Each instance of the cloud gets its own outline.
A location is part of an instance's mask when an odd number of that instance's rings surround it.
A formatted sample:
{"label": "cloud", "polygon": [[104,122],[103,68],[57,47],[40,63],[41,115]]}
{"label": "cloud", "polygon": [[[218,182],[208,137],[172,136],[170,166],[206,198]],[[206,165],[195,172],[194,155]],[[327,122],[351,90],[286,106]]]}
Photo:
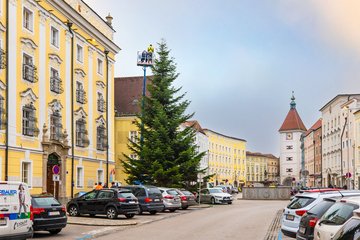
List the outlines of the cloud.
{"label": "cloud", "polygon": [[333,49],[339,51],[340,55],[344,51],[353,51],[356,55],[360,56],[360,1],[356,0],[340,0],[342,1],[331,0],[327,1],[313,0],[307,1],[280,1],[277,6],[280,11],[279,17],[287,24],[291,25],[295,31],[300,31],[305,39],[316,40],[321,44],[324,43]]}

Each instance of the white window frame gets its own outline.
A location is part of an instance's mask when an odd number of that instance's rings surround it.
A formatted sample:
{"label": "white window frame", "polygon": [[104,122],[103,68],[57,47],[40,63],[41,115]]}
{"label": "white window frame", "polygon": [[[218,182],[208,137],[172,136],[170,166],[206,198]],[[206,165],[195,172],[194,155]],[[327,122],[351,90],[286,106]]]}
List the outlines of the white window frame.
{"label": "white window frame", "polygon": [[[59,29],[52,25],[50,25],[50,45],[56,48],[56,49],[60,49],[60,31]],[[57,32],[57,39],[56,44],[58,45],[54,45],[53,42],[53,30],[56,30]]]}
{"label": "white window frame", "polygon": [[32,173],[33,171],[32,166],[33,168],[32,162],[27,160],[23,160],[22,162],[21,160],[20,171],[20,181],[23,182],[23,164],[26,163],[24,164],[29,164],[28,175],[29,175],[28,178],[28,182],[24,182],[28,185],[29,189],[32,189],[33,184],[32,183]]}
{"label": "white window frame", "polygon": [[[2,157],[0,157],[0,178],[2,181]],[[0,1],[1,3],[1,0]]]}
{"label": "white window frame", "polygon": [[[79,189],[83,189],[84,187],[84,167],[82,166],[77,166],[76,169],[76,188]],[[81,185],[82,186],[78,185],[79,177],[78,171],[80,168],[82,172],[81,171],[80,181]]]}
{"label": "white window frame", "polygon": [[[83,64],[84,60],[84,47],[82,45],[78,44],[76,46],[76,56],[77,62]],[[81,48],[81,54],[79,54],[79,48]]]}
{"label": "white window frame", "polygon": [[[29,8],[25,6],[23,6],[22,11],[22,25],[23,29],[33,34],[34,32],[34,11]],[[25,10],[31,13],[31,23],[29,24],[31,29],[26,28],[24,24],[25,22],[24,16]]]}
{"label": "white window frame", "polygon": [[[4,1],[0,0],[0,16],[2,16],[3,10],[3,2]],[[1,175],[0,174],[0,176],[1,176]],[[1,178],[0,177],[0,179],[1,179]]]}
{"label": "white window frame", "polygon": [[[97,58],[97,74],[101,76],[103,76],[104,67],[104,63],[103,59],[99,58]],[[101,65],[100,63],[101,61]]]}
{"label": "white window frame", "polygon": [[[136,137],[137,139],[138,137],[138,131],[130,131],[129,134],[129,140],[130,140],[136,143],[137,141]],[[131,133],[136,133],[134,135]]]}
{"label": "white window frame", "polygon": [[[97,170],[97,179],[96,177],[98,184],[100,181],[103,185],[104,183],[104,170],[100,168],[98,169]],[[102,174],[99,174],[99,172],[102,172]],[[100,179],[98,178],[101,177]]]}

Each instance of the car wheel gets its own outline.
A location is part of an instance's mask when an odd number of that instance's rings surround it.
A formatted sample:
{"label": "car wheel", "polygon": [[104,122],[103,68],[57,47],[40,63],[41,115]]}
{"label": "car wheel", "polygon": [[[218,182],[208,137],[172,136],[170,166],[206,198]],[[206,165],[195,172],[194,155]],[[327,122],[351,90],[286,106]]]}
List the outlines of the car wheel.
{"label": "car wheel", "polygon": [[117,210],[113,207],[109,207],[108,209],[107,207],[106,215],[108,219],[116,219],[118,215]]}
{"label": "car wheel", "polygon": [[95,214],[90,214],[89,213],[90,217],[95,217]]}
{"label": "car wheel", "polygon": [[52,230],[49,230],[50,234],[54,235],[60,233],[62,229],[56,229]]}
{"label": "car wheel", "polygon": [[78,216],[80,215],[78,207],[75,205],[71,205],[69,208],[68,212],[70,216]]}
{"label": "car wheel", "polygon": [[156,211],[151,211],[149,213],[152,215],[154,215],[158,212]]}
{"label": "car wheel", "polygon": [[232,204],[232,202],[228,202],[228,204]]}
{"label": "car wheel", "polygon": [[211,199],[211,204],[215,204],[215,198],[213,196]]}
{"label": "car wheel", "polygon": [[184,210],[188,209],[188,206],[184,206],[183,208],[182,206],[182,210]]}
{"label": "car wheel", "polygon": [[126,218],[128,218],[129,219],[134,217],[136,215],[134,214],[125,214]]}
{"label": "car wheel", "polygon": [[175,209],[169,209],[170,212],[175,212],[177,210]]}

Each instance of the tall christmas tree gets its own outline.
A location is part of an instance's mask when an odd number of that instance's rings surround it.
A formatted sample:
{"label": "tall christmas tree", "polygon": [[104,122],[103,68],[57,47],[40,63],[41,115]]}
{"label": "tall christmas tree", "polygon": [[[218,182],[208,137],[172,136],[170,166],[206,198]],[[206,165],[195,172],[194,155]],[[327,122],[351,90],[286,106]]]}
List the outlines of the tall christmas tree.
{"label": "tall christmas tree", "polygon": [[147,85],[149,95],[143,98],[143,105],[136,124],[140,130],[141,136],[134,142],[130,142],[129,147],[131,151],[135,153],[138,157],[134,158],[124,155],[126,160],[122,162],[126,174],[128,174],[127,183],[140,182],[144,184],[153,184],[158,186],[179,187],[185,187],[191,182],[196,181],[198,173],[202,172],[199,168],[201,159],[205,153],[198,153],[195,143],[195,130],[192,128],[186,128],[180,131],[180,125],[191,118],[194,114],[186,114],[185,112],[190,103],[188,100],[184,100],[185,94],[179,94],[181,88],[176,88],[172,85],[179,75],[176,71],[176,64],[173,58],[169,57],[170,52],[165,41],[158,44],[157,57],[152,68],[153,75],[150,84]]}

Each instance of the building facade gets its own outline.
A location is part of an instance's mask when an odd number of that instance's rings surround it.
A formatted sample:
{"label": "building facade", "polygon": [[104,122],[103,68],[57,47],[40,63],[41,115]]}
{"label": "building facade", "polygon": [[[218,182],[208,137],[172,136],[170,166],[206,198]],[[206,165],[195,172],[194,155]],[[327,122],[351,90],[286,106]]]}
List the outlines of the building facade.
{"label": "building facade", "polygon": [[246,140],[238,138],[228,136],[221,134],[209,129],[203,129],[208,137],[209,141],[209,173],[214,175],[210,180],[211,184],[217,185],[221,183],[233,184],[235,186],[246,185]]}
{"label": "building facade", "polygon": [[[355,127],[355,136],[354,151],[355,159],[357,163],[360,161],[360,108],[359,103],[356,109],[354,109]],[[355,179],[356,179],[358,184],[356,188],[356,189],[360,189],[359,185],[360,181],[360,166],[359,168],[357,164],[355,175]]]}
{"label": "building facade", "polygon": [[355,136],[354,125],[355,119],[352,108],[356,105],[360,98],[360,94],[342,94],[335,97],[323,106],[320,110],[322,114],[322,152],[323,162],[322,166],[323,184],[325,186],[331,185],[339,187],[346,185],[350,188],[358,188],[358,181],[355,176],[355,183],[354,180],[354,174],[356,171],[357,160],[355,164],[354,156]]}
{"label": "building facade", "polygon": [[[0,180],[21,181],[28,183],[32,193],[50,192],[60,199],[65,199],[80,191],[88,191],[97,181],[107,182],[115,164],[114,160],[113,113],[114,106],[113,101],[113,68],[115,56],[120,49],[113,41],[114,30],[111,26],[111,16],[106,22],[81,0],[72,0],[58,1],[11,0],[0,2],[0,44],[2,49],[0,79],[1,130],[0,171]],[[60,166],[59,181],[54,182],[52,170],[55,165]]]}
{"label": "building facade", "polygon": [[247,176],[246,183],[249,187],[257,183],[261,183],[262,184],[264,183],[266,178],[267,164],[267,160],[262,154],[258,153],[254,153],[247,151],[246,154],[246,170]]}
{"label": "building facade", "polygon": [[318,187],[322,185],[321,180],[321,155],[322,130],[321,128],[322,124],[322,120],[320,119],[305,133],[304,142],[304,150],[305,170],[307,170],[306,178],[306,186],[311,187]]}
{"label": "building facade", "polygon": [[267,178],[266,178],[269,183],[279,184],[280,182],[280,169],[279,158],[271,154],[265,154],[267,161]]}
{"label": "building facade", "polygon": [[[204,152],[205,154],[201,160],[200,163],[199,169],[201,170],[205,170],[204,176],[210,175],[209,174],[209,161],[208,157],[209,151],[209,142],[208,137],[205,132],[203,128],[201,126],[198,121],[194,120],[190,121],[188,121],[184,123],[180,126],[180,130],[181,130],[187,127],[191,127],[195,129],[196,133],[195,134],[195,144],[197,147],[197,152],[200,153]],[[198,177],[201,178],[201,176]]]}
{"label": "building facade", "polygon": [[280,178],[281,184],[290,186],[292,183],[299,182],[301,179],[302,158],[301,147],[301,139],[303,135],[307,130],[300,117],[296,109],[295,97],[292,96],[290,105],[290,109],[282,125],[279,130],[280,136]]}

